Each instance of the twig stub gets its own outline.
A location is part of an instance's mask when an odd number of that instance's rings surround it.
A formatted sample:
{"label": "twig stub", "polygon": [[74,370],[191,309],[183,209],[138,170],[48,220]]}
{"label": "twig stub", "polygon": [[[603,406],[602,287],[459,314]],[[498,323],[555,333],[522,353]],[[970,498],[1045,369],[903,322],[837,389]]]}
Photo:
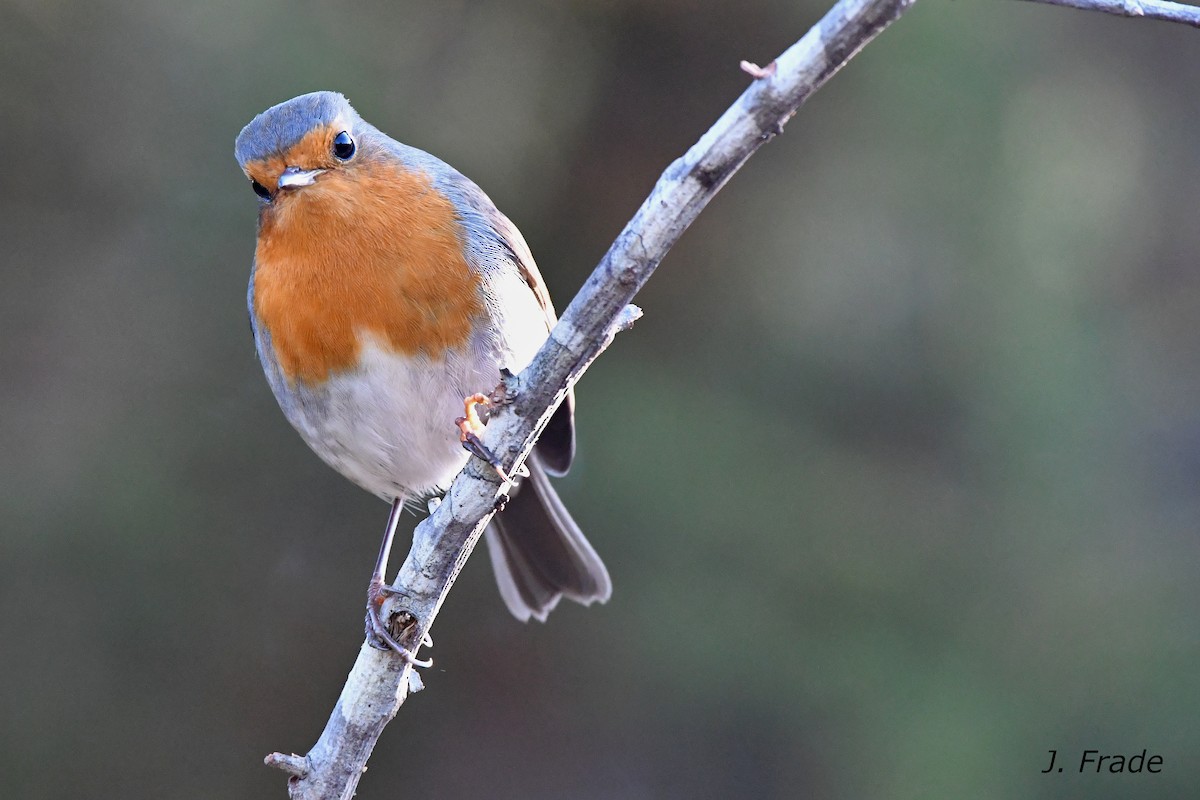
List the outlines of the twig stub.
{"label": "twig stub", "polygon": [[310,766],[307,758],[294,754],[285,754],[277,752],[265,757],[264,761],[265,765],[279,769],[290,774],[293,778],[301,780],[308,777]]}
{"label": "twig stub", "polygon": [[777,66],[775,61],[770,62],[766,67],[761,67],[754,63],[743,59],[740,63],[740,69],[755,79],[760,79],[772,77],[776,74]]}

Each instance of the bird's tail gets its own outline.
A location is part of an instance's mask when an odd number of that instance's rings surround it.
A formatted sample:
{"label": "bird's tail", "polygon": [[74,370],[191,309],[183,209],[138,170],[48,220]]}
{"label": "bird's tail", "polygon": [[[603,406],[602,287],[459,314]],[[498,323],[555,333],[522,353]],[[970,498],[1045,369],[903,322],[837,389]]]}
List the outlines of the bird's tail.
{"label": "bird's tail", "polygon": [[605,566],[572,518],[555,491],[535,451],[526,462],[530,475],[513,495],[504,511],[494,517],[486,532],[487,545],[501,595],[512,614],[524,622],[533,617],[543,622],[563,596],[587,606],[595,601],[606,602],[611,594],[611,581]]}

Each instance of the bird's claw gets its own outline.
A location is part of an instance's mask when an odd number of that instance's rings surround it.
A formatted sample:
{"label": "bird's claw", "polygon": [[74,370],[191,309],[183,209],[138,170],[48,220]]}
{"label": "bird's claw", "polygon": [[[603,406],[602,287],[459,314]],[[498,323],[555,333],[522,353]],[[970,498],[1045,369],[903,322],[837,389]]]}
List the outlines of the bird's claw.
{"label": "bird's claw", "polygon": [[[388,625],[382,618],[381,612],[383,603],[387,597],[398,595],[408,596],[403,591],[379,581],[373,580],[369,589],[365,625],[366,642],[375,649],[395,652],[406,663],[414,667],[425,668],[432,666],[432,659],[418,659],[414,653],[401,645],[393,635]],[[416,618],[410,614],[404,613],[410,620],[402,627],[407,628],[416,623]],[[432,640],[427,632],[422,638],[422,644],[432,647]]]}
{"label": "bird's claw", "polygon": [[[490,415],[489,407],[494,402],[486,395],[478,393],[464,398],[465,416],[457,418],[455,422],[460,432],[460,441],[466,450],[489,464],[506,484],[511,481],[496,455],[484,445],[480,437],[486,423],[486,417]],[[482,407],[484,414],[479,413]]]}

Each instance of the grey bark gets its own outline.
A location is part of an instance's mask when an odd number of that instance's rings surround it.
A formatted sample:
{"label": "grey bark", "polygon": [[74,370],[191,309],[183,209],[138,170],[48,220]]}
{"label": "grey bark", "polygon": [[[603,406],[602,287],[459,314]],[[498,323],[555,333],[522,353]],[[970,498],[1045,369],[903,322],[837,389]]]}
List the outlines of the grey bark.
{"label": "grey bark", "polygon": [[1030,0],[1039,3],[1095,11],[1127,17],[1142,17],[1179,23],[1200,28],[1200,7],[1163,0]]}

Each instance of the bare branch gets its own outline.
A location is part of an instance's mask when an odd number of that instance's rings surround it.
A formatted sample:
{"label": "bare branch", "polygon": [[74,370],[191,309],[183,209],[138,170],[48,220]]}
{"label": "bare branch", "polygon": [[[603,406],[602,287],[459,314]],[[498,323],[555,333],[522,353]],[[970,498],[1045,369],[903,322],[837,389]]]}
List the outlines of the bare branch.
{"label": "bare branch", "polygon": [[[679,237],[722,186],[758,148],[778,134],[801,105],[865,45],[905,11],[916,0],[841,0],[801,39],[766,68],[753,70],[756,80],[704,136],[686,154],[668,167],[649,196],[571,303],[532,363],[518,376],[505,377],[512,403],[491,418],[484,437],[484,444],[501,459],[507,474],[516,474],[554,410],[589,364],[641,313],[629,303]],[[323,734],[305,758],[272,754],[266,761],[289,772],[289,796],[309,800],[352,797],[376,741],[409,692],[421,684],[412,667],[393,653],[376,650],[364,644]],[[383,613],[393,624],[395,638],[410,652],[417,652],[455,579],[505,491],[496,472],[478,459],[471,459],[434,512],[414,532],[412,548],[394,584],[407,594],[389,598]]]}
{"label": "bare branch", "polygon": [[1127,17],[1140,17],[1180,23],[1194,27],[1200,28],[1200,7],[1163,0],[1031,0],[1031,2],[1095,11]]}
{"label": "bare branch", "polygon": [[[517,474],[543,427],[568,390],[617,333],[630,327],[641,312],[629,303],[674,243],[725,183],[758,148],[778,134],[803,102],[916,0],[841,0],[799,41],[765,68],[744,60],[740,67],[756,80],[691,150],[668,167],[650,194],[571,303],[534,361],[521,375],[505,377],[512,403],[493,416],[483,439],[486,446],[500,457],[507,474]],[[422,687],[414,668],[392,653],[373,649],[364,643],[326,728],[307,757],[272,753],[265,762],[289,773],[289,796],[309,800],[351,799],[377,739],[409,693]],[[394,583],[408,594],[389,599],[384,610],[399,642],[413,654],[428,640],[429,629],[455,579],[506,490],[495,470],[472,458],[428,519],[416,527],[411,550]],[[1132,17],[1148,17],[1200,27],[1200,8],[1161,0],[1031,0],[1037,2]]]}

